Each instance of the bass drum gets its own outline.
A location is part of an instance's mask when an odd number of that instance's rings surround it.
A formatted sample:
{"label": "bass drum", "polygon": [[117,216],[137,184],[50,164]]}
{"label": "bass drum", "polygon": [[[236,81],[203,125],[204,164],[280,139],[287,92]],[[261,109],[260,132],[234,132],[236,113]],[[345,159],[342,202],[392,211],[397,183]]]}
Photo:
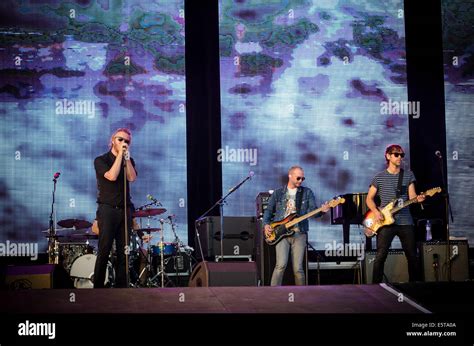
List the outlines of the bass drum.
{"label": "bass drum", "polygon": [[[74,283],[74,287],[79,288],[93,288],[94,272],[95,265],[97,256],[93,254],[87,254],[76,258],[71,267],[70,276]],[[114,275],[112,265],[109,261],[106,270],[106,275],[104,284],[106,285],[113,283]]]}

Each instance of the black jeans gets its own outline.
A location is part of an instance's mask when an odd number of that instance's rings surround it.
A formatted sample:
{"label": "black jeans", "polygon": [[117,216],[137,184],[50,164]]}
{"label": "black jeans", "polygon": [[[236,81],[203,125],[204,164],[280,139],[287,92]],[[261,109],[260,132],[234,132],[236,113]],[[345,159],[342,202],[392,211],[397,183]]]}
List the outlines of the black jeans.
{"label": "black jeans", "polygon": [[417,280],[417,261],[416,246],[414,228],[412,225],[390,225],[382,228],[377,234],[377,251],[373,268],[373,283],[381,283],[383,279],[384,269],[384,265],[392,242],[395,236],[398,236],[401,242],[403,250],[407,259],[408,267],[409,281],[412,282]]}
{"label": "black jeans", "polygon": [[[125,243],[124,220],[124,209],[115,208],[104,204],[100,204],[97,211],[97,218],[99,229],[99,233],[98,250],[94,273],[94,288],[103,288],[106,274],[107,266],[114,239],[116,243],[115,287],[127,287],[126,270]],[[132,224],[131,213],[128,213],[128,228],[130,229]]]}

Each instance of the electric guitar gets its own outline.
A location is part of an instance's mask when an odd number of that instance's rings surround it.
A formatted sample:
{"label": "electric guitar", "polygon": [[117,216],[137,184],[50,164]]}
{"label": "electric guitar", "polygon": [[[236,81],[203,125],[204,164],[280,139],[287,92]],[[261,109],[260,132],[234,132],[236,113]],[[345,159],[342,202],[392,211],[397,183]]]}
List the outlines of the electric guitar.
{"label": "electric guitar", "polygon": [[[286,237],[291,236],[296,232],[290,229],[291,228],[298,223],[317,214],[322,211],[322,207],[310,212],[302,216],[298,217],[296,213],[292,213],[285,218],[279,221],[276,221],[270,224],[272,231],[268,237],[264,232],[266,243],[270,245],[275,245],[281,240]],[[345,198],[339,197],[328,202],[329,207],[333,208],[334,207],[345,202]]]}
{"label": "electric guitar", "polygon": [[[387,225],[393,224],[395,221],[393,215],[411,204],[418,202],[416,197],[399,204],[397,199],[395,199],[382,208],[378,208],[383,217],[383,220],[376,220],[375,213],[370,210],[365,214],[362,224],[364,227],[364,232],[367,237],[371,237],[375,236],[380,228]],[[422,194],[426,196],[432,196],[437,193],[441,192],[441,188],[437,187],[428,190]]]}

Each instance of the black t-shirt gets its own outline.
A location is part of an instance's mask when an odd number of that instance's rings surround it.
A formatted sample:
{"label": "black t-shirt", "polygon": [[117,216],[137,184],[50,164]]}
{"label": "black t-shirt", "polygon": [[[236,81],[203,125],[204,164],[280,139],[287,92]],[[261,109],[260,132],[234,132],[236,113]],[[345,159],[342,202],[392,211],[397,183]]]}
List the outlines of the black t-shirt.
{"label": "black t-shirt", "polygon": [[[95,158],[94,165],[96,173],[98,194],[97,195],[97,203],[110,205],[116,207],[123,207],[124,203],[124,166],[121,167],[120,173],[115,181],[111,181],[105,178],[104,174],[109,171],[115,161],[116,157],[111,151]],[[127,180],[127,205],[132,206],[131,201],[129,183]],[[132,157],[131,162],[135,169],[135,163]]]}

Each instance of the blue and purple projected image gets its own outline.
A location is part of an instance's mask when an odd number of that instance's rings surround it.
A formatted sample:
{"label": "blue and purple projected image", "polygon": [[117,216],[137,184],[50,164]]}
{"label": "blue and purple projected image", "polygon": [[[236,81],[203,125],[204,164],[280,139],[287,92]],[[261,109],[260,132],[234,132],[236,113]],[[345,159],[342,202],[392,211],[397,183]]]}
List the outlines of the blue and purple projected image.
{"label": "blue and purple projected image", "polygon": [[[255,216],[255,200],[258,193],[271,190],[286,184],[288,168],[295,164],[304,167],[306,178],[305,185],[313,189],[319,204],[343,193],[366,193],[373,176],[385,168],[384,151],[387,144],[398,143],[409,153],[408,119],[419,115],[419,104],[408,104],[407,99],[404,11],[403,1],[357,1],[343,0],[309,1],[239,1],[221,0],[220,5],[220,55],[222,134],[222,147],[217,154],[223,165],[223,191],[229,189],[253,171],[255,176],[230,197],[224,211],[226,215]],[[342,239],[342,225],[330,225],[330,216],[326,215],[321,219],[311,221],[309,241],[318,248],[323,248],[326,243]],[[364,241],[362,229],[355,226],[351,231],[351,242]],[[405,160],[405,168],[409,168],[409,156]]]}
{"label": "blue and purple projected image", "polygon": [[[4,162],[0,167],[1,207],[1,240],[38,242],[42,251],[46,249],[47,242],[44,231],[48,228],[52,200],[53,174],[61,172],[57,183],[54,222],[66,219],[77,219],[91,222],[95,219],[97,190],[94,166],[94,158],[108,151],[109,138],[115,129],[127,126],[132,132],[133,138],[130,152],[136,163],[138,178],[131,186],[132,200],[136,208],[149,203],[148,194],[162,203],[168,214],[176,214],[179,235],[183,242],[187,243],[187,228],[186,147],[184,1],[97,1],[86,2],[38,1],[3,1],[0,5],[2,16],[0,32],[0,109],[2,143],[0,149]],[[143,226],[160,227],[156,217],[149,220],[137,219]],[[165,242],[175,238],[169,225],[165,225]]]}
{"label": "blue and purple projected image", "polygon": [[450,229],[450,234],[457,237],[467,237],[471,245],[474,241],[474,223],[470,215],[471,209],[470,203],[466,203],[474,194],[474,190],[472,182],[472,168],[474,164],[474,138],[472,130],[474,126],[472,111],[474,104],[473,97],[474,89],[472,83],[473,73],[474,48],[472,44],[474,13],[474,5],[472,1],[464,0],[442,0],[445,85],[446,125],[448,182],[452,212],[454,221]]}

